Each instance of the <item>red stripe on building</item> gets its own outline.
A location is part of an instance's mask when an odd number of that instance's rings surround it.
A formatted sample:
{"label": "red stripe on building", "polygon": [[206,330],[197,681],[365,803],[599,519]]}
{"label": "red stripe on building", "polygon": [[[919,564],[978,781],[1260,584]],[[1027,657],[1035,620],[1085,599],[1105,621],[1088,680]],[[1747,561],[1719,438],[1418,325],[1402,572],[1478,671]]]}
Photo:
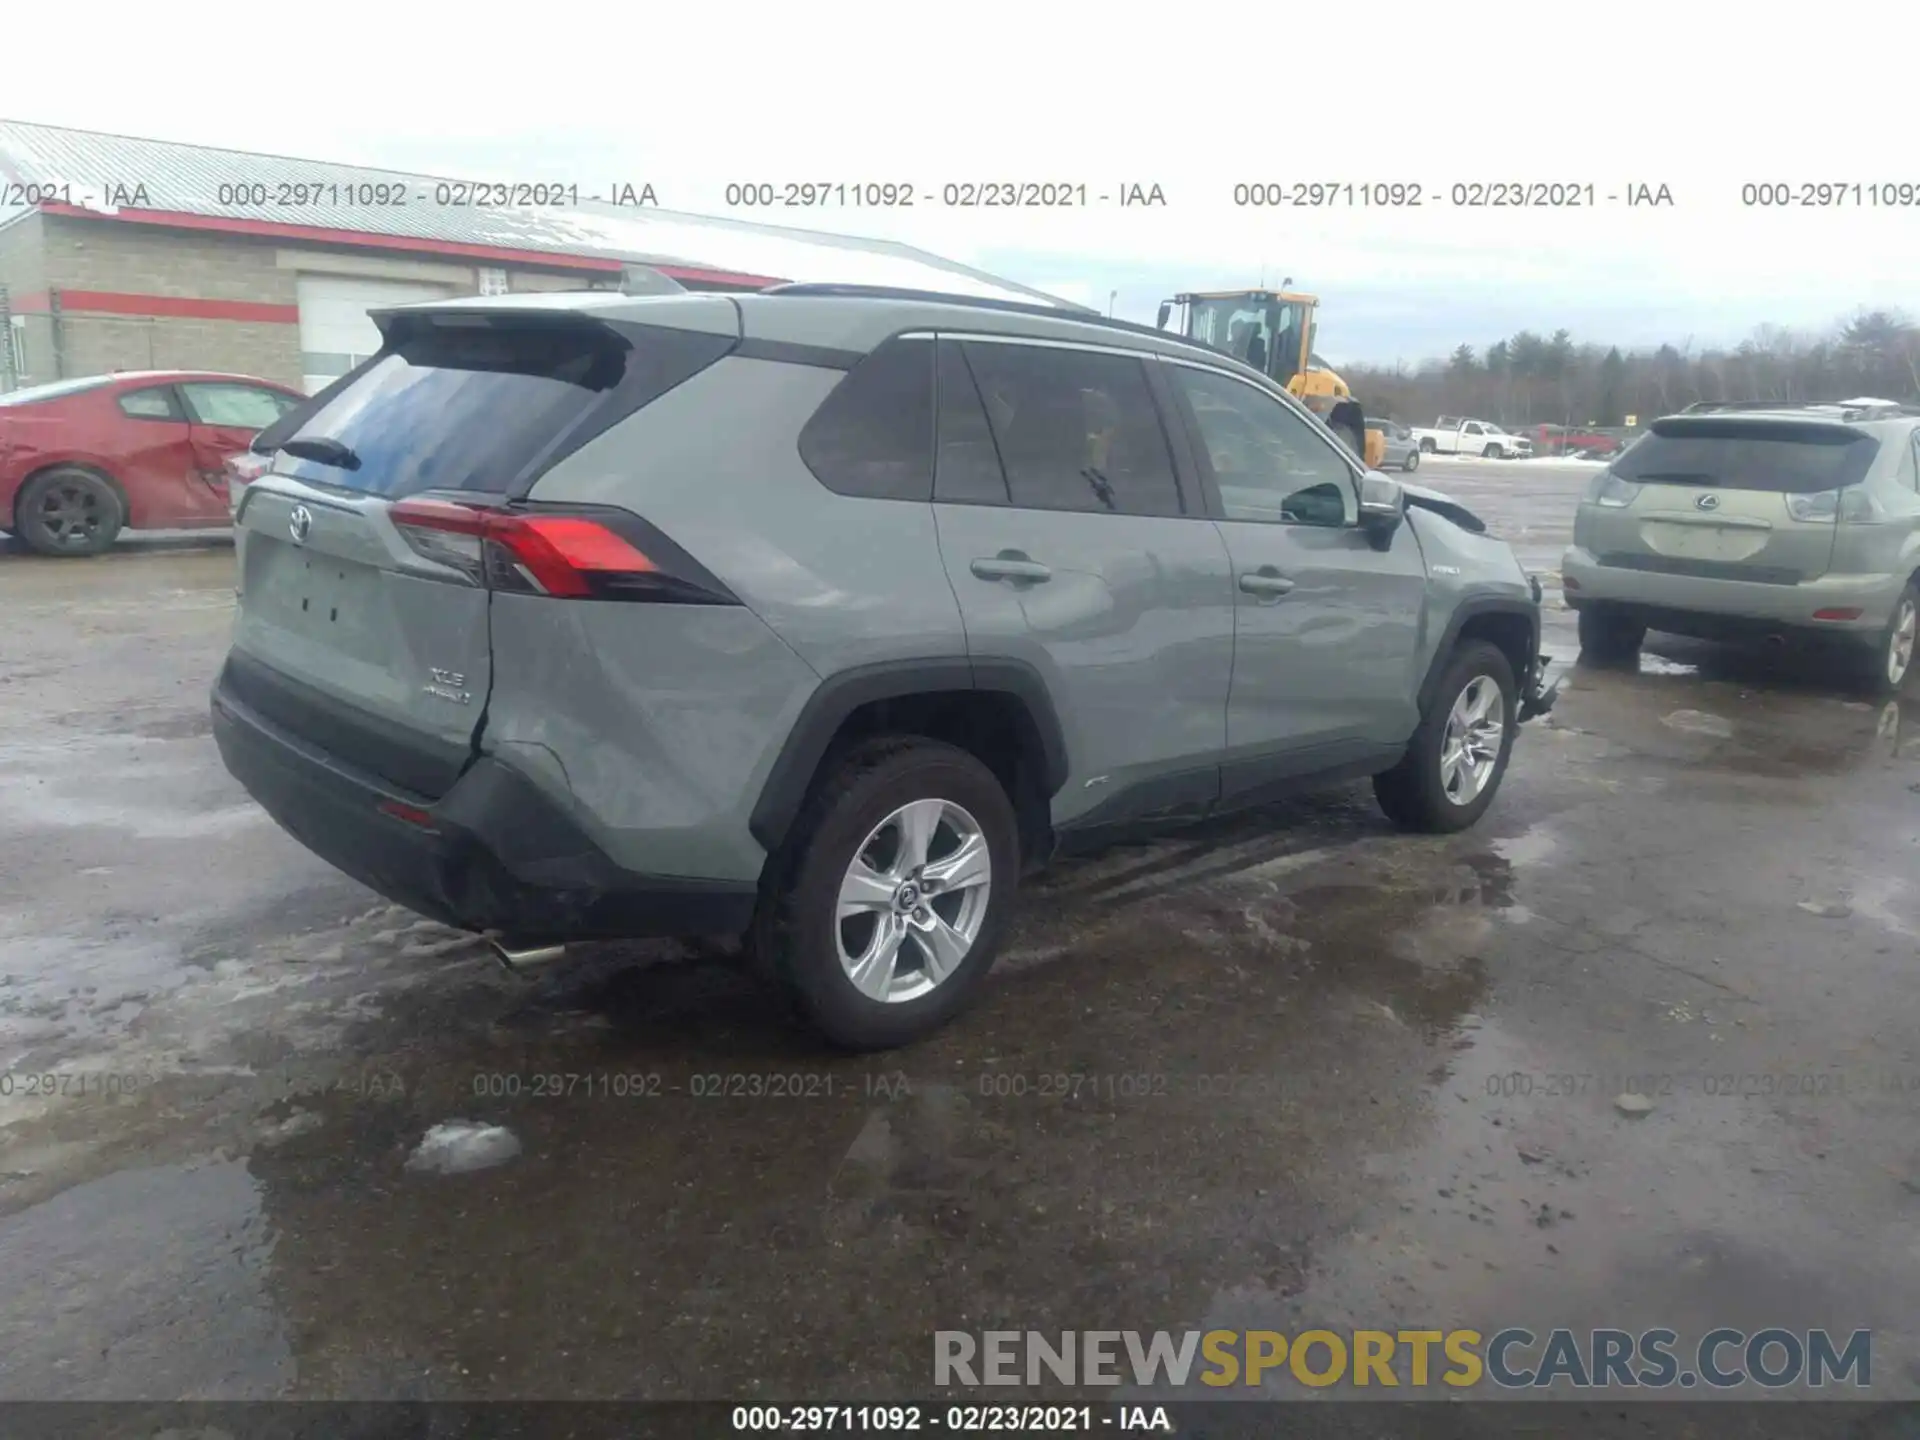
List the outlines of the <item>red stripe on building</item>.
{"label": "red stripe on building", "polygon": [[62,312],[209,319],[294,324],[299,320],[298,305],[64,289],[58,293]]}
{"label": "red stripe on building", "polygon": [[[618,274],[628,262],[619,259],[559,252],[535,251],[231,217],[208,216],[183,212],[122,208],[110,214],[49,202],[39,207],[44,213],[75,218],[145,224],[236,235],[390,251],[399,251],[496,264]],[[761,287],[781,283],[779,278],[684,266],[662,265],[651,267],[672,278]]]}
{"label": "red stripe on building", "polygon": [[9,295],[8,304],[11,311],[16,314],[44,314],[50,311],[49,296],[47,292],[35,292],[27,294]]}

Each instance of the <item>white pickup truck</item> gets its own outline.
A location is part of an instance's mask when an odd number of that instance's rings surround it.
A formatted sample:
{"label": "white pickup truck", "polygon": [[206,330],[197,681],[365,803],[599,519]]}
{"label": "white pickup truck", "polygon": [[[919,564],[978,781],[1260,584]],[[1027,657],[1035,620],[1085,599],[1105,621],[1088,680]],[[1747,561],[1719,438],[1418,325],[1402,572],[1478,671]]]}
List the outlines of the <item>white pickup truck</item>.
{"label": "white pickup truck", "polygon": [[1423,454],[1457,454],[1509,459],[1530,457],[1533,443],[1525,437],[1508,433],[1494,423],[1465,417],[1440,416],[1432,427],[1412,427],[1412,436]]}

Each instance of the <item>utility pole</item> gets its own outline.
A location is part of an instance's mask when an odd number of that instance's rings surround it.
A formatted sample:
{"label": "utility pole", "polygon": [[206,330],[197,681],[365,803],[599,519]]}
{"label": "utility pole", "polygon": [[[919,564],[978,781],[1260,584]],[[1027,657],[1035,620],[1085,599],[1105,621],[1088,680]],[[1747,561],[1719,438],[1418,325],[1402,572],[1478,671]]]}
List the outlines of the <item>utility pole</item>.
{"label": "utility pole", "polygon": [[1117,290],[1110,290],[1109,303],[1108,318],[1112,318],[1114,314],[1115,306],[1117,299]]}

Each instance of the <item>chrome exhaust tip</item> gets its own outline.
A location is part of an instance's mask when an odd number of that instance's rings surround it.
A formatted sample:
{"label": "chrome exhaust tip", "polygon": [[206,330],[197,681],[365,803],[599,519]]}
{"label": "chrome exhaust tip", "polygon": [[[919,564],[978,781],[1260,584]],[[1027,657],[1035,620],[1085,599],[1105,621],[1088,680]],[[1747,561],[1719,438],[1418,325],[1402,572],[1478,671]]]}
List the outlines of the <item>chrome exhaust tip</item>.
{"label": "chrome exhaust tip", "polygon": [[487,940],[497,957],[507,969],[516,973],[523,973],[544,968],[566,955],[567,947],[564,943],[532,943],[496,936],[487,936]]}

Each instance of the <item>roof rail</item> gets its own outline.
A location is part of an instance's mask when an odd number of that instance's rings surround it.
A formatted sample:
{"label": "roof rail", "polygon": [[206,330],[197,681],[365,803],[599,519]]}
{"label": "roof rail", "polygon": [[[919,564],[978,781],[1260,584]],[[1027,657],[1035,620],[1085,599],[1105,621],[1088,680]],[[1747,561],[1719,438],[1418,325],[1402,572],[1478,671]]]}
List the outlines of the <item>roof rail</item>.
{"label": "roof rail", "polygon": [[1209,357],[1245,364],[1230,354],[1184,336],[1149,326],[1107,316],[1091,308],[1062,302],[1057,307],[978,296],[882,286],[816,283],[788,283],[765,288],[759,294],[874,299],[911,300],[1068,320],[1150,337],[1205,352]]}

